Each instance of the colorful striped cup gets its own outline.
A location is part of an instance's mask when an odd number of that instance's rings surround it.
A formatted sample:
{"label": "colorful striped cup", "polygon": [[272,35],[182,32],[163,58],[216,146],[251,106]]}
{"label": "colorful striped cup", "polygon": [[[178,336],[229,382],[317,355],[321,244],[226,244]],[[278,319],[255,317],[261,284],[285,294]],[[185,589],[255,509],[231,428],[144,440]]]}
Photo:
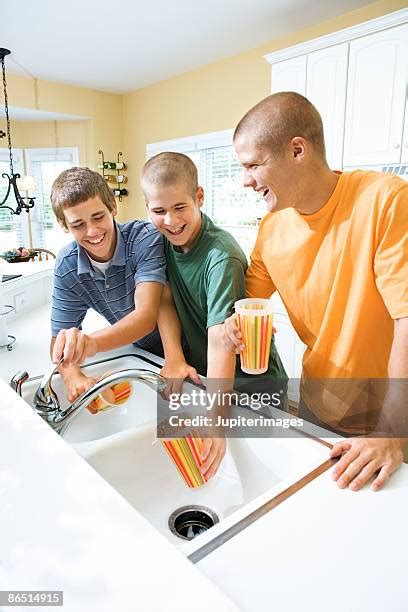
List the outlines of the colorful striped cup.
{"label": "colorful striped cup", "polygon": [[[129,398],[132,392],[132,386],[131,382],[127,380],[123,380],[113,385],[101,393],[90,403],[89,408],[92,413],[108,410],[114,407],[124,404]],[[103,375],[101,379],[111,374],[110,372]]]}
{"label": "colorful striped cup", "polygon": [[196,488],[204,485],[206,481],[201,473],[199,469],[203,462],[201,458],[201,453],[203,442],[201,438],[188,435],[185,437],[176,439],[162,440],[162,444],[168,453],[187,486],[191,488]]}
{"label": "colorful striped cup", "polygon": [[266,372],[268,367],[273,324],[273,311],[271,301],[266,299],[249,298],[237,301],[234,306],[237,314],[238,325],[242,335],[242,340],[245,347],[240,356],[241,360],[241,368],[243,372],[250,374],[260,374]]}

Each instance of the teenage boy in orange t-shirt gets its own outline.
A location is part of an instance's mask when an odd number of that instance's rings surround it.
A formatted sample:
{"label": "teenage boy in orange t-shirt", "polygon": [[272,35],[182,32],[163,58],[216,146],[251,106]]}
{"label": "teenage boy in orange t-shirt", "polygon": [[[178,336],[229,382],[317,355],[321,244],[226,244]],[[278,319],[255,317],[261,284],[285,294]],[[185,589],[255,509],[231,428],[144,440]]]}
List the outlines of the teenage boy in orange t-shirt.
{"label": "teenage boy in orange t-shirt", "polygon": [[[343,455],[332,474],[339,486],[358,490],[375,475],[371,488],[377,491],[401,464],[408,435],[406,421],[408,369],[408,184],[396,176],[360,171],[340,173],[331,171],[326,162],[322,121],[316,109],[305,97],[293,92],[283,92],[267,97],[248,112],[239,123],[234,133],[234,146],[244,171],[244,186],[250,187],[263,196],[269,212],[262,221],[246,278],[248,297],[269,297],[275,290],[279,292],[294,327],[306,347],[304,355],[299,415],[351,437],[332,446],[331,457]],[[233,316],[226,321],[224,343],[233,350],[242,350],[242,341]],[[395,438],[390,436],[390,421],[395,433]],[[379,438],[378,432],[387,433],[386,437]]]}

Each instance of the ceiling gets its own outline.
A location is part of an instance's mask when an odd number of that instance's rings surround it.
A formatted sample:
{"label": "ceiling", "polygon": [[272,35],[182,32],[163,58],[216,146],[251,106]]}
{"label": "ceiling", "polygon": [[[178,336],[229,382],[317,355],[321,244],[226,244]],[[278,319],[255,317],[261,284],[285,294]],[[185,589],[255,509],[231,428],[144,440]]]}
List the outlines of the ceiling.
{"label": "ceiling", "polygon": [[239,53],[368,4],[371,0],[325,0],[318,2],[307,0],[193,0],[154,0],[149,2],[138,0],[122,0],[117,3],[105,0],[71,0],[64,2],[52,0],[15,0],[1,3],[0,46],[10,49],[13,54],[6,59],[7,71],[28,74],[37,78],[112,92],[125,93]]}

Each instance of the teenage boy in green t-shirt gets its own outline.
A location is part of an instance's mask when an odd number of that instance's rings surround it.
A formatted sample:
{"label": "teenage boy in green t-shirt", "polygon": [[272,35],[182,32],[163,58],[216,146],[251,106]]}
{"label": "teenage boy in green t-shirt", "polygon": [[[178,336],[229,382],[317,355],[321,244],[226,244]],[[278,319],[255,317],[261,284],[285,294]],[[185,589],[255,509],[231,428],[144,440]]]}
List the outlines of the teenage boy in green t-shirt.
{"label": "teenage boy in green t-shirt", "polygon": [[[260,377],[252,377],[242,373],[236,356],[224,348],[221,335],[224,320],[232,314],[235,301],[245,297],[245,271],[247,267],[246,257],[236,241],[228,232],[219,228],[200,210],[204,201],[204,190],[198,185],[197,170],[191,159],[183,154],[166,152],[155,156],[146,162],[142,171],[141,184],[152,222],[164,237],[169,285],[163,291],[158,318],[159,329],[166,328],[166,338],[162,337],[166,358],[163,375],[172,379],[189,377],[196,378],[196,370],[219,384],[224,383],[226,391],[230,390],[236,373],[239,377],[240,384],[235,386],[241,390],[249,388],[253,391],[259,391],[253,387],[262,383]],[[221,439],[210,440],[205,441],[209,453],[203,467],[204,471],[210,464],[208,475],[212,475],[216,470],[225,452],[225,441]],[[287,378],[283,366],[272,341],[268,377]],[[174,302],[189,346],[188,360],[192,367],[187,364],[180,344],[180,326],[174,311]]]}

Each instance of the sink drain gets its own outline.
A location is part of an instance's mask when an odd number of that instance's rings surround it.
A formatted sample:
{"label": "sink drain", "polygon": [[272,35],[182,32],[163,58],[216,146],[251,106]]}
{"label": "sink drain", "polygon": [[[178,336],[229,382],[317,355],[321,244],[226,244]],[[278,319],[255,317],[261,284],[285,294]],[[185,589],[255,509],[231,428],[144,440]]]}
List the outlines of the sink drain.
{"label": "sink drain", "polygon": [[171,531],[176,536],[186,540],[190,540],[211,528],[214,525],[220,521],[216,513],[210,509],[203,506],[192,505],[190,506],[184,506],[176,510],[170,515],[168,523]]}

